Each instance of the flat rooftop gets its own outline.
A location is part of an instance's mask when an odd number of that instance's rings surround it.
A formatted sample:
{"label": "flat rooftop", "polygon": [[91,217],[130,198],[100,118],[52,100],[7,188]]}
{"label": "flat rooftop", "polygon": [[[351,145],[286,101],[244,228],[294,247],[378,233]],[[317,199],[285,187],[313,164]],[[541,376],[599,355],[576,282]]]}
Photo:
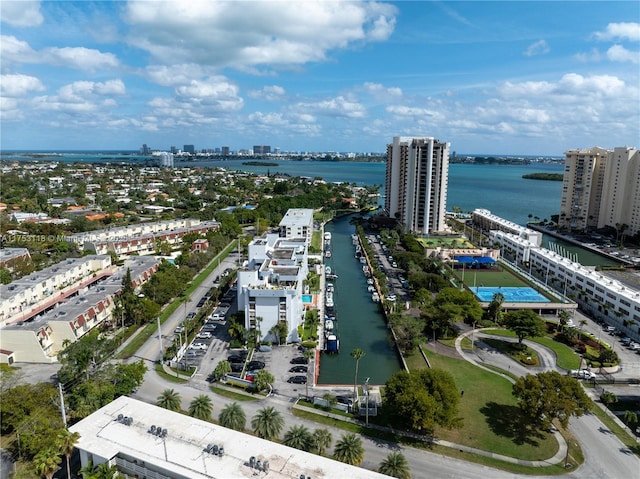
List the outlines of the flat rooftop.
{"label": "flat rooftop", "polygon": [[[247,434],[229,429],[179,413],[170,411],[126,396],[121,396],[71,427],[70,431],[80,433],[80,438],[76,448],[110,460],[142,461],[143,467],[154,470],[173,478],[198,478],[229,479],[259,477],[274,479],[296,479],[302,476],[317,479],[347,478],[351,479],[382,478],[389,477],[379,473],[292,448]],[[258,473],[248,465],[251,456],[262,461],[269,461],[269,471]],[[209,454],[206,449],[210,444],[224,447],[224,456]],[[151,427],[166,429],[166,436],[162,437],[151,433]],[[119,415],[131,418],[130,424],[117,419]]]}

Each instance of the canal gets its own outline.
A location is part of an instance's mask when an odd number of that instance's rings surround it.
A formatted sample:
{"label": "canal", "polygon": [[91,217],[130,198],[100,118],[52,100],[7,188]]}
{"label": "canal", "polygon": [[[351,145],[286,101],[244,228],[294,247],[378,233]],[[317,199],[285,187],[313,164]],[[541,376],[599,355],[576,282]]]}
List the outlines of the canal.
{"label": "canal", "polygon": [[352,216],[344,216],[336,219],[325,225],[325,232],[331,232],[331,258],[325,258],[325,262],[338,277],[334,282],[335,288],[333,297],[336,311],[336,324],[340,345],[340,352],[334,355],[322,354],[320,361],[320,372],[318,380],[319,385],[339,384],[352,385],[354,381],[355,361],[350,354],[353,349],[360,348],[366,353],[359,362],[358,383],[362,384],[368,377],[372,385],[384,384],[391,375],[401,369],[400,359],[392,341],[383,315],[378,304],[371,301],[371,295],[367,290],[367,283],[360,263],[355,257],[355,252],[351,237],[355,232],[355,226],[349,223]]}

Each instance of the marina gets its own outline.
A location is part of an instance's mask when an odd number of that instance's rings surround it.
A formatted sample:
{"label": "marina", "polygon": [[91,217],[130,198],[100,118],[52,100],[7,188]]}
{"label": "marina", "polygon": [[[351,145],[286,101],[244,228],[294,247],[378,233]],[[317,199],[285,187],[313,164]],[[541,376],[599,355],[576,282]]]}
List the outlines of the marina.
{"label": "marina", "polygon": [[325,303],[324,320],[324,349],[320,359],[318,384],[353,384],[354,361],[349,352],[358,347],[366,353],[359,363],[359,377],[365,379],[369,376],[371,384],[382,384],[395,372],[401,369],[400,358],[393,343],[389,337],[389,331],[379,304],[374,301],[372,295],[378,293],[369,291],[368,281],[370,274],[364,257],[364,265],[354,254],[358,240],[355,234],[355,227],[349,222],[351,216],[337,218],[325,225],[325,232],[331,233],[330,239],[331,257],[325,257],[325,298],[330,299],[331,309]]}

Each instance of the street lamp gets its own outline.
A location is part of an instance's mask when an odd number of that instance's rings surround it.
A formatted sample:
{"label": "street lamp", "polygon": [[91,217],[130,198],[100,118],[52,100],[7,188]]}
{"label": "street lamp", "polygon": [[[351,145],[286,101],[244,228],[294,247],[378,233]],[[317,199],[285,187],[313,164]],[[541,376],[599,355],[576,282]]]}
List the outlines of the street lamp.
{"label": "street lamp", "polygon": [[368,427],[369,407],[369,391],[368,387],[370,378],[368,377],[367,377],[363,386],[364,392],[365,392],[366,404],[365,414],[366,420],[366,424]]}

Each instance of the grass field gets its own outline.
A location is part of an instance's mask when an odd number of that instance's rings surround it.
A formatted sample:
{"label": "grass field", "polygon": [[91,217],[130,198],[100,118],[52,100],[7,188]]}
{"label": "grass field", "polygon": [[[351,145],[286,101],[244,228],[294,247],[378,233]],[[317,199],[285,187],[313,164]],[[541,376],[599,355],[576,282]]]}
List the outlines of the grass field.
{"label": "grass field", "polygon": [[417,241],[426,248],[435,248],[439,247],[452,248],[475,248],[475,246],[467,240],[459,237],[430,237],[428,238],[417,238]]}
{"label": "grass field", "polygon": [[[512,384],[504,378],[476,367],[465,361],[425,351],[432,367],[444,369],[451,373],[459,389],[464,392],[460,402],[460,415],[464,422],[463,428],[454,430],[436,429],[436,436],[441,439],[517,458],[529,460],[541,460],[550,458],[557,452],[558,445],[555,439],[548,433],[527,431],[515,399],[512,395]],[[417,369],[427,367],[419,353],[407,358],[410,369]]]}
{"label": "grass field", "polygon": [[[523,287],[531,285],[520,278],[514,275],[509,271],[498,266],[493,269],[472,269],[466,268],[464,272],[464,282],[467,286],[504,287]],[[462,269],[456,269],[454,272],[458,279],[462,282]]]}

